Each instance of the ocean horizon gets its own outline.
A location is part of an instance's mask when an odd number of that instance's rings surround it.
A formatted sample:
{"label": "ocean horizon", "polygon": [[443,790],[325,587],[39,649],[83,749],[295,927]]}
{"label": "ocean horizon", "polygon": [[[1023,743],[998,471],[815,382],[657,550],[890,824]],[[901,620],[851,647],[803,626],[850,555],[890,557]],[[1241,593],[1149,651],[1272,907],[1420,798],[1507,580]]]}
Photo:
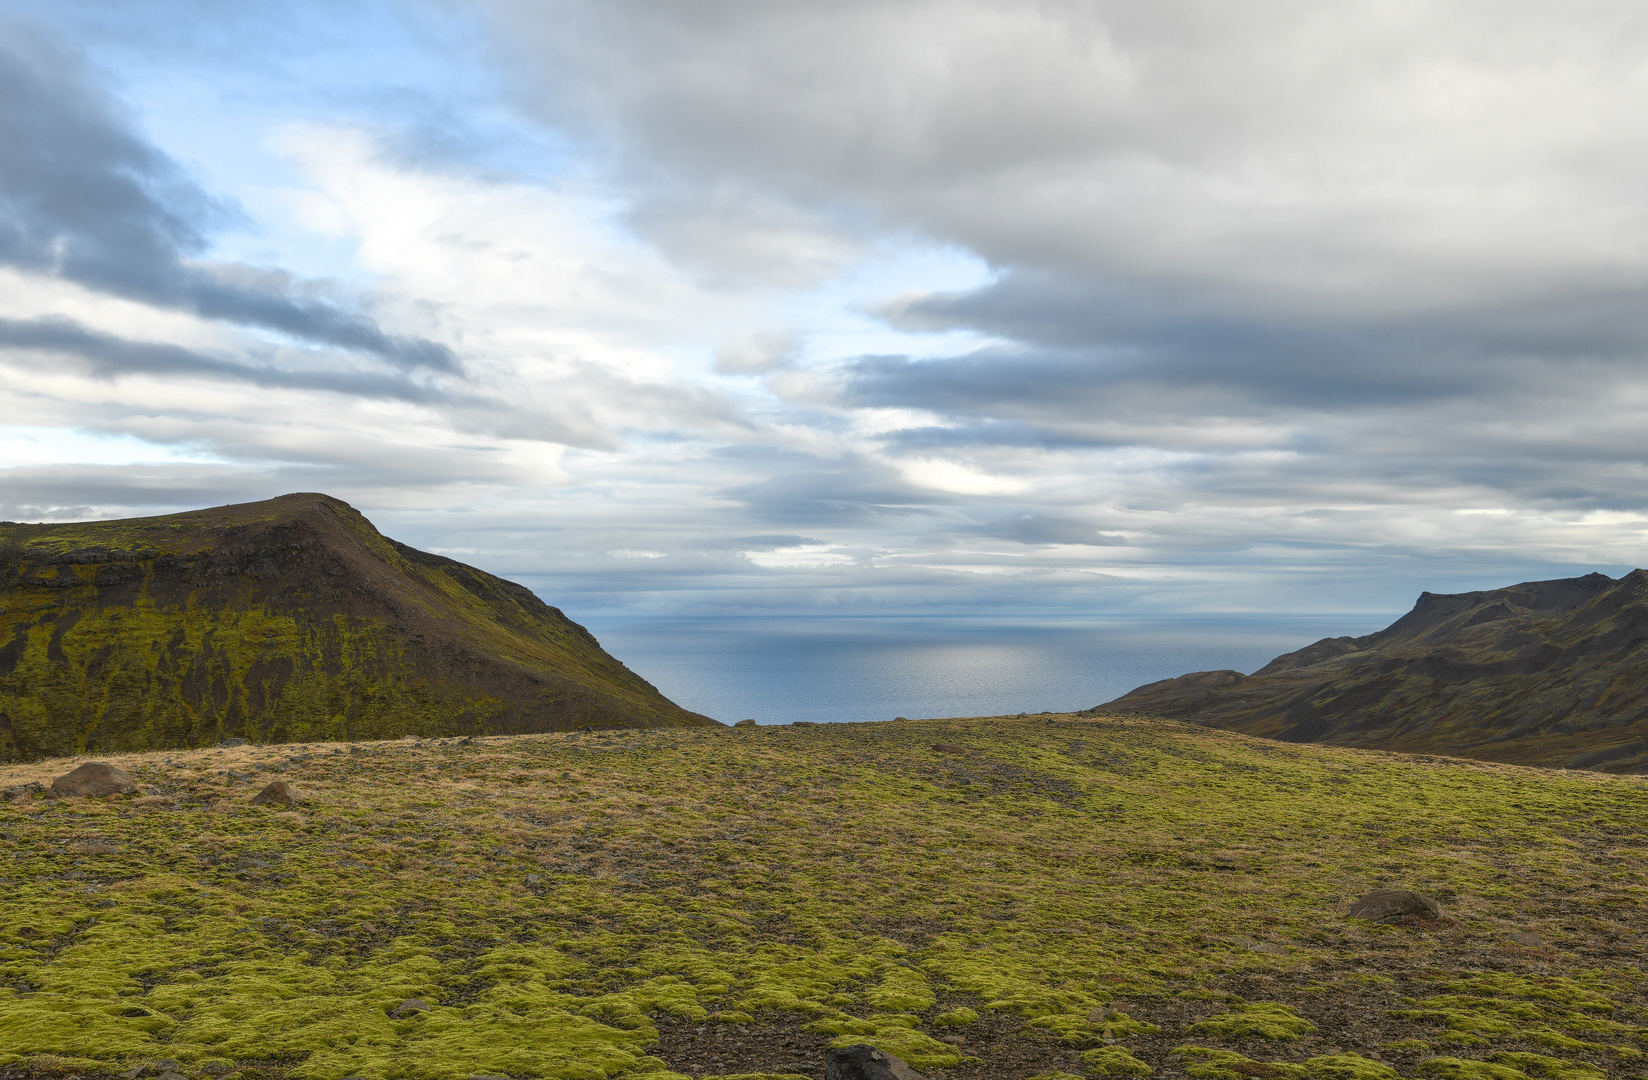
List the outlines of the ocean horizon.
{"label": "ocean horizon", "polygon": [[1367,634],[1388,625],[1398,614],[1190,615],[1040,616],[824,615],[655,616],[598,614],[579,618],[611,653],[681,706],[727,723],[751,717],[759,724],[822,723],[1079,711],[1111,700],[1141,685],[1193,671],[1231,669],[1250,674],[1274,657],[1328,636]]}

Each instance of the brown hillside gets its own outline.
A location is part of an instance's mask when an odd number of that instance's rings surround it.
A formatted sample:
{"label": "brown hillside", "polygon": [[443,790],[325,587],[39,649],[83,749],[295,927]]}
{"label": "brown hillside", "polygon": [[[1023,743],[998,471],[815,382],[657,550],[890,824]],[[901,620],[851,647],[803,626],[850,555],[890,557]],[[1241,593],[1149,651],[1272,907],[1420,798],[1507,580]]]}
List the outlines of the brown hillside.
{"label": "brown hillside", "polygon": [[1412,611],[1384,630],[1362,637],[1330,638],[1277,658],[1250,676],[1232,671],[1198,672],[1144,686],[1099,708],[1151,714],[1286,740],[1448,753],[1500,761],[1636,772],[1648,771],[1648,572],[1638,570],[1617,581],[1600,574],[1452,595],[1422,594]]}

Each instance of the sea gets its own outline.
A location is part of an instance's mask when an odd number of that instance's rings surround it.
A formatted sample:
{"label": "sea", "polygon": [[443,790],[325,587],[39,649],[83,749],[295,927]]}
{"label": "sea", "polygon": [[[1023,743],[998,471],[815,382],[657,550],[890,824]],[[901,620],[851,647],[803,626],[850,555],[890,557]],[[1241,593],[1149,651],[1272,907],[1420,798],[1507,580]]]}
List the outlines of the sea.
{"label": "sea", "polygon": [[1107,702],[1141,685],[1195,671],[1231,669],[1250,674],[1276,656],[1329,636],[1366,634],[1389,624],[1397,615],[1129,615],[1098,617],[900,616],[580,616],[604,647],[679,705],[728,723],[751,717],[759,724],[850,722],[1076,711]]}

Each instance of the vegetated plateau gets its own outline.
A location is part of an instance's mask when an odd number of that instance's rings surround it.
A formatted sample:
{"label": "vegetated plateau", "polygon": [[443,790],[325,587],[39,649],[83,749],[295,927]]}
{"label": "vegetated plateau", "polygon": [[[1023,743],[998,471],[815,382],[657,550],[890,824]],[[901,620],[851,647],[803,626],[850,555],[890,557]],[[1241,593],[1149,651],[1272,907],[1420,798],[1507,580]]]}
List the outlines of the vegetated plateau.
{"label": "vegetated plateau", "polygon": [[681,709],[603,650],[587,631],[520,585],[386,538],[346,502],[308,492],[265,501],[151,518],[67,524],[0,524],[0,759],[210,745],[229,735],[267,742],[613,727],[715,725],[713,720]]}
{"label": "vegetated plateau", "polygon": [[[184,1075],[276,1079],[816,1077],[831,1043],[873,1042],[936,1078],[1190,1077],[1194,1080],[1592,1080],[1648,1074],[1643,939],[1648,801],[1641,778],[1268,741],[1181,723],[1111,716],[1064,715],[799,727],[662,730],[159,752],[109,758],[139,781],[135,795],[52,800],[25,786],[69,771],[72,760],[0,766],[0,1074],[93,1078],[170,1058]],[[1378,885],[1418,890],[1438,900],[1442,917],[1369,924],[1346,916],[1351,901]],[[291,810],[248,803],[276,775],[308,796]]]}
{"label": "vegetated plateau", "polygon": [[1617,581],[1599,573],[1576,578],[1529,582],[1494,590],[1449,595],[1423,594],[1410,613],[1380,632],[1365,636],[1329,638],[1277,658],[1250,676],[1233,671],[1198,672],[1140,687],[1096,711],[1150,714],[1279,739],[1460,755],[1490,760],[1638,773],[1648,772],[1648,571],[1636,570]]}

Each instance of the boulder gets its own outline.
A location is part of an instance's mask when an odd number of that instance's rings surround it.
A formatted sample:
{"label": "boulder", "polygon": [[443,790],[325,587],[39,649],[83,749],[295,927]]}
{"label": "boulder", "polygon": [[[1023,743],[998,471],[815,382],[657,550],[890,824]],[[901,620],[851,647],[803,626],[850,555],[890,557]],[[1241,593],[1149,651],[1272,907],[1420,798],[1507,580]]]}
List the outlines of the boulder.
{"label": "boulder", "polygon": [[395,1018],[400,1018],[417,1013],[430,1011],[430,1007],[424,999],[412,998],[404,1001],[392,1010],[390,1015]]}
{"label": "boulder", "polygon": [[1441,917],[1441,911],[1436,901],[1428,896],[1408,890],[1390,889],[1375,889],[1352,904],[1348,912],[1350,917],[1376,922],[1388,922],[1401,917],[1409,916],[1432,919]]}
{"label": "boulder", "polygon": [[931,750],[941,753],[956,755],[966,755],[970,752],[965,748],[956,744],[945,742],[939,742],[932,744]]}
{"label": "boulder", "polygon": [[757,726],[754,718],[749,718],[738,721],[733,725],[735,728],[752,727]]}
{"label": "boulder", "polygon": [[28,798],[34,795],[45,792],[46,788],[38,782],[28,782],[28,783],[6,788],[0,795],[6,801]]}
{"label": "boulder", "polygon": [[826,1061],[825,1080],[927,1080],[924,1076],[895,1055],[866,1044],[857,1044],[831,1050]]}
{"label": "boulder", "polygon": [[116,794],[130,794],[136,790],[136,784],[131,777],[122,770],[105,762],[87,762],[68,773],[53,780],[49,790],[52,797],[93,796],[104,796]]}
{"label": "boulder", "polygon": [[270,783],[251,799],[251,805],[276,805],[290,807],[296,804],[303,796],[287,782],[278,780]]}

